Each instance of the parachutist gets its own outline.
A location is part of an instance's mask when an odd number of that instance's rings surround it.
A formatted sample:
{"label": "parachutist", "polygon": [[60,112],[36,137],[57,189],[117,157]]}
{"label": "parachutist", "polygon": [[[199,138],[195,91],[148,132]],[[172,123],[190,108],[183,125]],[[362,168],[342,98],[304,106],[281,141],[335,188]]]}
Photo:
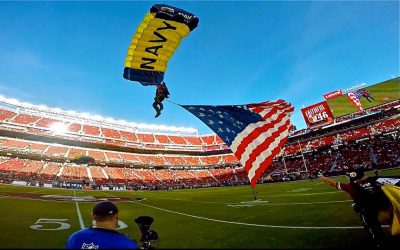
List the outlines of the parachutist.
{"label": "parachutist", "polygon": [[163,110],[163,106],[162,102],[163,102],[165,98],[169,98],[170,93],[169,92],[164,81],[161,84],[157,85],[156,95],[154,98],[153,107],[156,111],[157,112],[155,116],[156,118],[161,115],[161,110]]}

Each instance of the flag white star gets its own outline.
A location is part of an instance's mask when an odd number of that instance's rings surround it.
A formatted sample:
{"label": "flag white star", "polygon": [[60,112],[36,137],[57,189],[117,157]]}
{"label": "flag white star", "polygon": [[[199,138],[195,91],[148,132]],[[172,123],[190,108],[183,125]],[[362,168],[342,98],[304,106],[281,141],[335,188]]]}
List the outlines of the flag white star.
{"label": "flag white star", "polygon": [[205,114],[203,113],[199,113],[200,118],[201,117],[205,117]]}
{"label": "flag white star", "polygon": [[211,125],[215,124],[214,123],[214,121],[210,120],[209,120],[208,124]]}

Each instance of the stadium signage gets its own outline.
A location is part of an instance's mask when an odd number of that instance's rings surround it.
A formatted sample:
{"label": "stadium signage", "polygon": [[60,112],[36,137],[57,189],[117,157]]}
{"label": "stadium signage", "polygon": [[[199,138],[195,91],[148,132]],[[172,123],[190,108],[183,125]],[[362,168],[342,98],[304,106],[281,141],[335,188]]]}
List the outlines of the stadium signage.
{"label": "stadium signage", "polygon": [[366,85],[365,83],[361,83],[361,84],[356,85],[349,88],[348,88],[342,90],[342,94],[346,94],[354,91],[360,89],[364,88]]}
{"label": "stadium signage", "polygon": [[364,88],[367,85],[364,83],[362,83],[357,85],[341,90],[336,90],[329,93],[323,95],[324,99],[326,100],[330,100],[346,94],[354,91],[357,90]]}
{"label": "stadium signage", "polygon": [[342,90],[337,90],[332,92],[331,92],[327,94],[325,94],[322,96],[326,99],[324,100],[328,100],[333,99],[342,95]]}
{"label": "stadium signage", "polygon": [[309,126],[315,124],[315,123],[326,122],[333,120],[333,115],[328,105],[325,101],[309,106],[305,108],[301,109],[302,113],[308,127]]}

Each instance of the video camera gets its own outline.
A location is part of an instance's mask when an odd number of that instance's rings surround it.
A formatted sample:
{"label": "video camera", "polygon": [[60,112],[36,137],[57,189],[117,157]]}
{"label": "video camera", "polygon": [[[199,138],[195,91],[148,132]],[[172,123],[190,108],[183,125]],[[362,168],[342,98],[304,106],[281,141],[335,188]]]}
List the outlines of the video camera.
{"label": "video camera", "polygon": [[141,245],[141,249],[154,249],[155,247],[151,245],[158,244],[159,240],[158,234],[153,230],[150,229],[150,227],[153,222],[154,221],[152,217],[148,216],[140,216],[135,219],[135,221],[138,225],[141,232],[141,237],[140,241]]}

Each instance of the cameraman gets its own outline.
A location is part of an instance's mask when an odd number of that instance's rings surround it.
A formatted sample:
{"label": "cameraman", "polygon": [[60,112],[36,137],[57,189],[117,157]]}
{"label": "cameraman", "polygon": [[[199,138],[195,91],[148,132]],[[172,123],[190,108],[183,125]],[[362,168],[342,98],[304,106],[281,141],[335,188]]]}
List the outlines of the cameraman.
{"label": "cameraman", "polygon": [[364,171],[361,169],[356,169],[350,168],[345,175],[349,178],[349,183],[344,183],[336,182],[329,178],[323,176],[319,177],[322,181],[338,189],[346,192],[353,200],[352,208],[359,215],[365,228],[374,242],[376,247],[382,247],[384,237],[379,218],[379,214],[390,209],[391,203],[376,182],[377,177],[370,177],[363,179],[364,175]]}
{"label": "cameraman", "polygon": [[129,237],[116,231],[118,224],[118,209],[116,205],[109,201],[103,201],[96,204],[93,209],[92,215],[95,222],[94,226],[76,232],[68,238],[66,246],[67,249],[140,249],[136,242]]}

